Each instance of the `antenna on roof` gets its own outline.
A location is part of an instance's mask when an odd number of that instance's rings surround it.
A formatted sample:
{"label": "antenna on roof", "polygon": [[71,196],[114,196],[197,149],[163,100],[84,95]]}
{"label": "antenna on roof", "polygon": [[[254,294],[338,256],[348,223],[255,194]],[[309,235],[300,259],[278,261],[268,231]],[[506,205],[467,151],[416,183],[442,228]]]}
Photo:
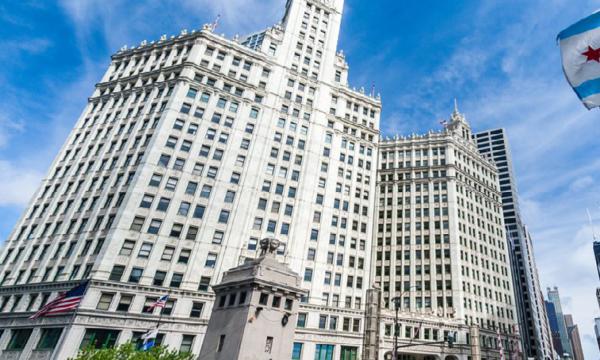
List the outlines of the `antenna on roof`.
{"label": "antenna on roof", "polygon": [[596,232],[592,217],[590,213],[589,209],[586,208],[586,210],[589,222],[592,229],[593,240],[596,241],[597,239]]}

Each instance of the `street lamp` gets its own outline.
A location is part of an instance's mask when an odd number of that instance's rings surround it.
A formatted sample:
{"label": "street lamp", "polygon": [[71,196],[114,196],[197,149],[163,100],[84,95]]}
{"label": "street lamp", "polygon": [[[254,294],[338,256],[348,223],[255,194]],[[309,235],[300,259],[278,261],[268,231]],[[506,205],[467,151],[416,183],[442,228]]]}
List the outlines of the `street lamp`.
{"label": "street lamp", "polygon": [[415,284],[402,292],[400,296],[397,296],[391,299],[394,304],[395,310],[394,332],[393,351],[392,360],[398,360],[398,335],[399,331],[398,320],[398,316],[399,310],[403,296],[407,293],[409,293],[412,289],[417,287]]}

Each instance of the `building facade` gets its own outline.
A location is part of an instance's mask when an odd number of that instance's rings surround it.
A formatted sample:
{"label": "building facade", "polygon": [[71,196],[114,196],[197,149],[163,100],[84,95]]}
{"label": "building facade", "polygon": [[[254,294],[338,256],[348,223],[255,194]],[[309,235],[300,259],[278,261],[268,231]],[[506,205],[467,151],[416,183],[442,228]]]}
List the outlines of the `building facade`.
{"label": "building facade", "polygon": [[561,357],[565,354],[567,354],[573,358],[573,352],[564,315],[562,309],[559,292],[557,286],[552,289],[548,287],[547,292],[548,299],[547,306],[550,322],[554,347]]}
{"label": "building facade", "polygon": [[596,265],[599,277],[600,279],[600,241],[594,241],[593,246],[594,255],[596,263]]}
{"label": "building facade", "polygon": [[571,346],[573,352],[572,357],[575,360],[584,360],[584,355],[581,342],[581,338],[579,332],[577,324],[574,323],[572,315],[566,313],[564,316],[568,334]]}
{"label": "building facade", "polygon": [[[506,239],[498,175],[495,165],[480,154],[465,118],[456,108],[444,131],[385,140],[380,143],[376,235],[373,253],[373,280],[382,290],[382,307],[383,339],[387,348],[391,350],[395,297],[400,308],[401,321],[400,335],[405,344],[422,338],[431,339],[433,328],[455,327],[458,337],[458,343],[471,344],[474,339],[463,329],[473,325],[479,327],[482,359],[500,359],[500,349],[520,359],[521,350],[516,329],[518,323],[509,255],[510,250]],[[414,350],[406,349],[411,358],[420,359],[444,350],[422,347]]]}
{"label": "building facade", "polygon": [[594,321],[594,329],[598,346],[600,350],[600,318],[595,318]]}
{"label": "building facade", "polygon": [[552,358],[552,341],[543,296],[536,264],[531,236],[521,217],[518,201],[518,195],[508,138],[505,129],[494,129],[475,134],[474,138],[481,153],[494,161],[498,169],[499,179],[507,237],[510,245],[511,268],[515,287],[515,295],[519,317],[520,330],[527,356],[540,360]]}
{"label": "building facade", "polygon": [[[302,288],[308,292],[300,308],[294,359],[314,359],[316,354],[354,360],[361,348],[365,293],[370,280],[371,243],[381,103],[378,98],[347,86],[348,66],[342,53],[336,52],[344,0],[288,0],[281,23],[244,39],[217,36],[212,25],[117,52],[24,214],[5,243],[0,258],[0,349],[3,358],[66,358],[75,355],[82,345],[109,346],[136,339],[160,321],[158,343],[199,354],[214,299],[210,286],[219,282],[224,272],[256,256],[259,238],[275,236],[283,242],[277,256],[303,277]],[[28,316],[63,291],[88,278],[92,281],[76,315],[27,320]],[[167,292],[171,297],[161,315],[148,309],[148,305]]]}

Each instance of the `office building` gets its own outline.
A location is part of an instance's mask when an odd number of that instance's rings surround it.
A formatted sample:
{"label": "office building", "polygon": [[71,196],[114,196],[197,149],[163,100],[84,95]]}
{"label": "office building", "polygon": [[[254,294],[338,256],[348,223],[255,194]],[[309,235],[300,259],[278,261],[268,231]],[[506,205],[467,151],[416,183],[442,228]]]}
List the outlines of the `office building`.
{"label": "office building", "polygon": [[518,194],[511,154],[507,135],[505,129],[495,129],[476,133],[474,138],[481,153],[494,161],[498,170],[504,217],[507,237],[509,242],[513,281],[515,285],[515,295],[519,317],[520,331],[527,356],[541,360],[551,358],[552,342],[543,296],[543,291],[540,284],[531,235],[523,222],[518,203]]}
{"label": "office building", "polygon": [[584,360],[584,356],[581,342],[581,338],[579,333],[578,326],[574,323],[572,315],[568,314],[564,314],[565,324],[567,328],[568,335],[573,353],[572,356],[573,360]]}
{"label": "office building", "polygon": [[[277,256],[303,277],[302,288],[308,292],[301,305],[295,338],[295,358],[314,359],[320,355],[353,360],[361,350],[365,292],[370,285],[370,257],[381,102],[376,97],[348,86],[348,65],[337,47],[344,0],[288,0],[281,23],[246,38],[227,39],[214,33],[214,25],[122,49],[112,56],[110,64],[26,210],[5,243],[0,258],[0,340],[2,357],[69,358],[85,345],[110,346],[137,339],[161,319],[157,343],[199,354],[214,299],[210,286],[219,282],[224,272],[255,256],[260,238],[277,237],[282,243]],[[92,281],[76,315],[28,320],[28,316],[63,291],[88,278]],[[171,296],[160,316],[157,310],[148,311],[148,305],[167,292]]]}
{"label": "office building", "polygon": [[547,288],[547,294],[548,300],[546,304],[548,312],[548,316],[552,333],[553,344],[555,349],[561,357],[566,354],[573,357],[573,353],[566,323],[561,304],[559,292],[557,286],[553,289]]}
{"label": "office building", "polygon": [[598,346],[600,350],[600,318],[595,318],[594,321],[594,327],[596,338],[598,345]]}
{"label": "office building", "polygon": [[599,277],[600,279],[600,241],[594,241],[593,245],[593,249],[596,262],[597,269]]}
{"label": "office building", "polygon": [[[501,350],[519,358],[521,351],[516,328],[518,323],[509,255],[510,250],[505,233],[498,173],[494,164],[479,153],[469,125],[464,117],[456,108],[443,131],[384,140],[380,143],[376,234],[373,257],[374,281],[382,290],[382,321],[386,325],[383,337],[388,350],[392,348],[393,311],[397,303],[400,307],[401,339],[406,345],[413,337],[429,339],[436,328],[455,327],[459,342],[472,344],[473,335],[467,335],[464,329],[474,325],[479,328],[482,356],[498,357]],[[440,356],[440,348],[423,346],[419,351],[406,349],[406,357],[421,354],[428,356]]]}

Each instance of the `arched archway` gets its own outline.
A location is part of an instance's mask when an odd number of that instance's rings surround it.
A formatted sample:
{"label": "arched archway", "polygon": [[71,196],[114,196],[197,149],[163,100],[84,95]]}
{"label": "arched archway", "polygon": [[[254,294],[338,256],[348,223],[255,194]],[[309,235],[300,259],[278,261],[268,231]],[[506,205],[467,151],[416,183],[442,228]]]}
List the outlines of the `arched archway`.
{"label": "arched archway", "polygon": [[459,359],[455,356],[453,355],[449,355],[445,357],[445,360],[457,360]]}

